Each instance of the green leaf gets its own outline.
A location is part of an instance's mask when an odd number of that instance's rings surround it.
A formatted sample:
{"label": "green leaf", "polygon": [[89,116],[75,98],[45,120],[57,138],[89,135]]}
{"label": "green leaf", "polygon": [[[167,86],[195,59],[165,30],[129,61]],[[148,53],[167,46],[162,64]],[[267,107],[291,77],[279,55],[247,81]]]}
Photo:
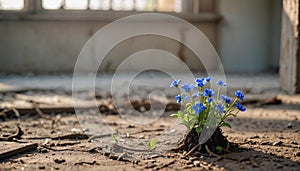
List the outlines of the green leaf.
{"label": "green leaf", "polygon": [[216,150],[218,151],[222,151],[222,146],[216,146]]}
{"label": "green leaf", "polygon": [[197,128],[196,126],[196,131],[199,135],[201,133],[202,129],[203,128],[199,126]]}
{"label": "green leaf", "polygon": [[183,115],[182,111],[178,111],[178,117],[180,117],[180,119]]}
{"label": "green leaf", "polygon": [[224,122],[220,124],[220,126],[224,126],[230,128],[231,128],[231,125],[228,123]]}
{"label": "green leaf", "polygon": [[183,118],[184,123],[185,122],[188,122],[188,116],[186,114]]}
{"label": "green leaf", "polygon": [[158,140],[154,139],[149,142],[148,143],[149,150],[151,150],[155,149],[155,144],[156,146],[157,141]]}
{"label": "green leaf", "polygon": [[115,142],[118,143],[119,141],[118,135],[117,137],[113,132],[111,135]]}
{"label": "green leaf", "polygon": [[173,114],[169,115],[172,117],[177,117],[178,119],[178,116],[179,118],[178,113]]}

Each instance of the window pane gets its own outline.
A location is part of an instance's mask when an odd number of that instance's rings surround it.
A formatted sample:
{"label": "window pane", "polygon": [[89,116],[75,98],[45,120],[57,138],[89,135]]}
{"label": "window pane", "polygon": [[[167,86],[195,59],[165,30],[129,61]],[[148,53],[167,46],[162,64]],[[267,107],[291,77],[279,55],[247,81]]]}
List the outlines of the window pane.
{"label": "window pane", "polygon": [[110,8],[110,0],[90,0],[89,8],[93,10],[109,10]]}
{"label": "window pane", "polygon": [[22,10],[24,7],[24,0],[0,0],[0,9],[3,10]]}
{"label": "window pane", "polygon": [[182,10],[182,0],[175,0],[174,5],[174,12],[180,13]]}
{"label": "window pane", "polygon": [[157,3],[157,10],[160,11],[166,11],[170,12],[174,11],[174,0],[158,0]]}
{"label": "window pane", "polygon": [[45,9],[53,10],[60,9],[63,3],[63,1],[61,0],[43,0],[42,3],[42,7]]}
{"label": "window pane", "polygon": [[156,0],[136,0],[136,2],[135,6],[136,10],[141,11],[154,11],[155,1]]}
{"label": "window pane", "polygon": [[66,9],[75,10],[83,10],[87,9],[88,5],[88,0],[65,0],[64,8]]}
{"label": "window pane", "polygon": [[112,0],[112,9],[115,10],[133,10],[134,8],[134,0]]}

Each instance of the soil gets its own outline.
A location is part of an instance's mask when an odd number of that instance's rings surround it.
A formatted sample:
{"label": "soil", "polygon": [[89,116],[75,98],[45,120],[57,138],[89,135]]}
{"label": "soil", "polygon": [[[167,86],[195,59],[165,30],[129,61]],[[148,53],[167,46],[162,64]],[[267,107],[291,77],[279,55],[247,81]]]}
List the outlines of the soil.
{"label": "soil", "polygon": [[[232,125],[231,129],[222,127],[218,134],[222,131],[228,141],[235,144],[237,149],[225,154],[220,154],[212,148],[209,149],[218,155],[218,157],[205,153],[185,157],[183,152],[169,151],[178,145],[180,139],[186,131],[176,124],[175,119],[168,116],[173,112],[165,112],[161,118],[152,123],[146,124],[134,124],[124,120],[123,116],[115,114],[102,115],[102,120],[111,128],[116,131],[120,141],[117,143],[113,141],[110,134],[103,134],[91,137],[85,135],[86,128],[82,128],[76,115],[71,112],[51,112],[41,115],[37,113],[27,114],[6,114],[1,117],[0,127],[1,137],[8,137],[12,135],[17,135],[18,124],[24,135],[0,141],[0,153],[28,145],[30,143],[37,143],[37,147],[31,145],[32,150],[26,150],[20,153],[5,157],[0,160],[0,170],[114,170],[228,170],[300,170],[300,103],[282,103],[273,105],[247,105],[247,111],[236,118],[231,118],[227,121]],[[155,149],[151,151],[147,149],[147,143],[155,137],[159,138]],[[91,110],[81,111],[88,114],[95,112]]]}
{"label": "soil", "polygon": [[210,138],[203,144],[199,145],[199,140],[201,133],[199,134],[197,133],[195,128],[189,131],[188,132],[187,134],[183,136],[182,140],[179,141],[179,144],[175,151],[180,152],[187,152],[189,156],[190,155],[197,156],[204,154],[210,154],[216,156],[227,153],[231,152],[235,152],[232,150],[234,149],[234,145],[228,141],[226,137],[224,136],[220,127],[218,127],[214,132]]}

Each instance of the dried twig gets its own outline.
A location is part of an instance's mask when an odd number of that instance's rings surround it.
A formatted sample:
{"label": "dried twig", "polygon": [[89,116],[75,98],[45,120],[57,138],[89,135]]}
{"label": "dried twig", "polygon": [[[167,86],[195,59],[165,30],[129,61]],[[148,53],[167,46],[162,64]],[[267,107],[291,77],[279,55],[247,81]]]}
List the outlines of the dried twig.
{"label": "dried twig", "polygon": [[137,132],[129,133],[131,135],[143,133],[150,132],[157,132],[166,130],[162,128],[158,128],[156,129],[145,129]]}
{"label": "dried twig", "polygon": [[6,113],[12,110],[8,108],[4,108],[0,113],[0,116],[5,117],[7,117]]}
{"label": "dried twig", "polygon": [[99,164],[95,161],[91,162],[81,161],[82,162],[78,162],[73,165],[85,165],[83,164],[92,165],[97,165]]}
{"label": "dried twig", "polygon": [[187,153],[183,156],[186,157],[193,153],[196,149],[200,147],[201,149],[201,144],[200,143],[198,144],[194,147]]}
{"label": "dried twig", "polygon": [[88,135],[87,135],[83,133],[74,133],[72,134],[68,134],[55,137],[51,137],[50,139],[55,140],[70,139],[74,139],[78,140],[83,139],[87,139],[89,138]]}
{"label": "dried twig", "polygon": [[40,110],[39,106],[36,102],[32,102],[33,107],[36,111],[39,116],[39,117],[49,119],[50,117],[46,115]]}
{"label": "dried twig", "polygon": [[21,137],[24,133],[23,132],[19,126],[18,124],[17,126],[17,132],[14,134],[6,137],[2,137],[1,135],[0,140],[1,141],[11,141],[15,138],[21,138]]}
{"label": "dried twig", "polygon": [[216,154],[211,151],[210,150],[206,144],[205,147],[205,148],[208,153],[212,156],[218,157],[222,157]]}

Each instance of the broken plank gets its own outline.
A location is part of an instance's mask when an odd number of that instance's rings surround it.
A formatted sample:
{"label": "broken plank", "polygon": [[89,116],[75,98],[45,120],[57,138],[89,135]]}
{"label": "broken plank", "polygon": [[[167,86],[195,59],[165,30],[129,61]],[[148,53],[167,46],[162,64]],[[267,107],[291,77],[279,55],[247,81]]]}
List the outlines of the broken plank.
{"label": "broken plank", "polygon": [[36,150],[38,146],[38,144],[36,143],[29,143],[31,144],[27,144],[20,146],[22,147],[17,147],[7,150],[0,152],[0,160],[5,159],[5,158],[13,156],[18,154],[24,152],[32,150]]}

